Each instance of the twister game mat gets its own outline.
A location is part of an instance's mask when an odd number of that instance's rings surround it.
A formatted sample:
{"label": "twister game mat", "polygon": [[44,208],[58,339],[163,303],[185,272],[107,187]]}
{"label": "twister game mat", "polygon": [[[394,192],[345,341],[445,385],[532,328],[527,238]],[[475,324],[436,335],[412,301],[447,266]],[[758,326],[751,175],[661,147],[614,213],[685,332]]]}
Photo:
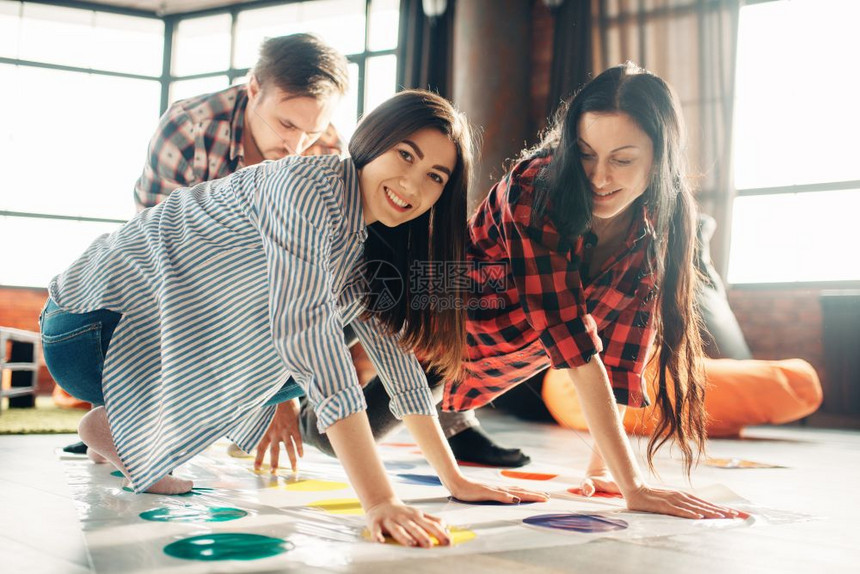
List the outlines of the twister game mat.
{"label": "twister game mat", "polygon": [[628,511],[618,496],[583,497],[578,488],[581,479],[568,468],[535,462],[521,469],[504,470],[469,466],[461,467],[465,475],[490,483],[519,485],[552,494],[549,502],[511,505],[465,503],[452,499],[418,449],[410,442],[387,442],[379,446],[389,477],[400,500],[443,518],[452,530],[453,546],[426,549],[403,547],[394,543],[380,544],[366,540],[364,517],[356,496],[337,461],[308,446],[295,474],[287,467],[272,475],[268,470],[254,471],[252,457],[238,457],[227,441],[218,442],[173,473],[195,481],[193,492],[178,496],[135,494],[123,488],[123,477],[108,464],[96,465],[84,457],[59,454],[75,501],[95,573],[163,572],[170,573],[274,571],[305,566],[340,569],[356,563],[400,561],[437,556],[464,555],[582,544],[601,538],[636,539],[804,520],[806,516],[755,506],[719,484],[696,490],[695,494],[745,512],[743,518],[715,520],[692,520]]}

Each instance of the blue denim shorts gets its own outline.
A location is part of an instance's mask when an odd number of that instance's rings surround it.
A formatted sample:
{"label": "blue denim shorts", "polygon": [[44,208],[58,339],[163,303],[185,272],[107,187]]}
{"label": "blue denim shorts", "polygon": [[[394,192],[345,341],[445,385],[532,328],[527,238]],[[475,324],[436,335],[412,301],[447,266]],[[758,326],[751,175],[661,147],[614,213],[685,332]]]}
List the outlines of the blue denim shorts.
{"label": "blue denim shorts", "polygon": [[[104,309],[83,313],[64,312],[50,297],[40,315],[41,337],[45,362],[56,383],[73,397],[98,405],[104,404],[102,385],[102,375],[105,357],[114,331],[123,314]],[[303,390],[291,377],[273,397],[266,402],[266,407],[304,395]]]}

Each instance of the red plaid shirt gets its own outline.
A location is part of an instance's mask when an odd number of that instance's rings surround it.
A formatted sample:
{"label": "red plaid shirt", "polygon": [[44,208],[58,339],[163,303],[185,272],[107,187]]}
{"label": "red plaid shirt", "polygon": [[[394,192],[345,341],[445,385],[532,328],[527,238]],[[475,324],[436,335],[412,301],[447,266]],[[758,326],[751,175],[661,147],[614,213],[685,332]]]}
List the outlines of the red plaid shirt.
{"label": "red plaid shirt", "polygon": [[[243,145],[244,117],[248,99],[245,85],[237,85],[221,91],[191,98],[174,103],[161,118],[157,130],[150,143],[143,173],[135,185],[134,196],[138,210],[153,206],[162,201],[175,189],[225,177],[245,166]],[[343,145],[334,127],[330,124],[324,134],[302,155],[340,155]]]}
{"label": "red plaid shirt", "polygon": [[469,259],[475,263],[470,268],[477,295],[469,304],[468,359],[464,380],[447,383],[443,401],[444,410],[465,410],[482,406],[516,385],[550,367],[560,369],[581,366],[599,352],[606,367],[617,402],[638,408],[650,404],[641,376],[655,336],[654,320],[656,291],[646,256],[654,234],[643,209],[639,212],[622,247],[611,256],[590,280],[585,280],[583,270],[598,239],[590,232],[575,238],[561,237],[548,217],[538,221],[533,211],[534,179],[551,158],[543,157],[521,162],[493,188],[470,222]]}

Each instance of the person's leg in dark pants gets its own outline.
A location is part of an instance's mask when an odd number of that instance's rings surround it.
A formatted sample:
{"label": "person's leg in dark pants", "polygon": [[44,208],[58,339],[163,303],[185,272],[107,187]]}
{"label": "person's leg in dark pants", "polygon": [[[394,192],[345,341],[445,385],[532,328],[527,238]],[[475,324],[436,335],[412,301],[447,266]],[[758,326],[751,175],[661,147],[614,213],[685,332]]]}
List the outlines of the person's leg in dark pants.
{"label": "person's leg in dark pants", "polygon": [[[72,396],[91,403],[96,408],[104,403],[101,386],[101,378],[104,359],[113,333],[122,315],[108,310],[101,310],[80,314],[64,312],[54,301],[49,299],[40,316],[40,327],[44,359],[52,376],[57,384]],[[76,454],[87,454],[88,449],[84,442],[77,442],[63,448],[64,451]],[[98,457],[93,456],[94,460],[100,462]]]}

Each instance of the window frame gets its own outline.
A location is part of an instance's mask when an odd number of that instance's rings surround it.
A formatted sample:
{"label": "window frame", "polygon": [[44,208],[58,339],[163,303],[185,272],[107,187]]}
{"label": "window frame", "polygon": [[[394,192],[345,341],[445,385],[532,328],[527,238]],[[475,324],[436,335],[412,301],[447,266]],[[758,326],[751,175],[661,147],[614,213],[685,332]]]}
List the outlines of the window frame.
{"label": "window frame", "polygon": [[[237,23],[240,14],[244,11],[314,0],[256,0],[232,5],[161,16],[152,12],[138,9],[113,6],[77,0],[64,1],[44,0],[23,0],[20,5],[33,4],[157,20],[164,24],[164,46],[160,76],[155,76],[48,63],[0,56],[0,64],[38,68],[86,74],[155,81],[161,83],[159,115],[164,115],[170,104],[170,90],[173,82],[227,75],[229,85],[233,85],[235,81],[247,75],[249,68],[234,68],[236,48]],[[231,17],[230,38],[230,65],[228,69],[188,75],[177,75],[173,73],[173,49],[176,30],[180,22],[191,19],[228,13]],[[367,96],[365,83],[366,69],[368,60],[375,57],[393,55],[397,57],[401,39],[398,32],[397,44],[393,48],[381,50],[371,50],[369,44],[372,0],[365,0],[365,28],[363,52],[345,55],[349,63],[358,66],[357,96],[357,119],[363,115]],[[107,223],[122,224],[127,220],[77,215],[68,215],[5,210],[0,204],[0,217],[74,221],[92,223]],[[0,284],[4,288],[26,288],[34,286]],[[131,201],[131,189],[129,189],[129,201]]]}
{"label": "window frame", "polygon": [[[776,186],[736,188],[734,195],[730,200],[746,197],[757,197],[769,195],[787,195],[846,190],[860,190],[860,179],[856,180],[826,181],[811,183]],[[730,284],[732,289],[753,291],[760,290],[812,290],[835,289],[860,289],[860,279],[855,280],[829,280],[795,281],[745,282],[734,282]],[[746,0],[744,6],[768,4],[787,0]],[[732,253],[729,248],[727,260],[726,271],[731,267]],[[737,101],[739,94],[735,86],[735,101]],[[735,58],[740,58],[742,54],[738,53]],[[735,135],[737,130],[732,130]],[[730,212],[734,213],[734,207]]]}

